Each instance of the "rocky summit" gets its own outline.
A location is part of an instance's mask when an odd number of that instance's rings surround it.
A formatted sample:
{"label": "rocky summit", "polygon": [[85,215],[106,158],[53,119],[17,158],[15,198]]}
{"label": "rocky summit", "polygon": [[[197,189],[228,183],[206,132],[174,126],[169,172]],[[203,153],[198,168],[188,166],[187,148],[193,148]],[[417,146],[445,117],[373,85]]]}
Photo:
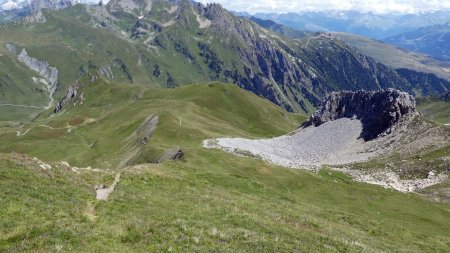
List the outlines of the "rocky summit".
{"label": "rocky summit", "polygon": [[361,90],[354,92],[349,91],[333,92],[326,97],[321,108],[314,113],[311,117],[302,124],[303,128],[311,125],[318,126],[326,122],[335,120],[341,118],[355,118],[361,120],[363,127],[362,138],[369,140],[373,139],[384,133],[390,133],[397,123],[399,123],[403,118],[416,113],[416,103],[414,97],[405,92],[393,89],[375,91],[367,91]]}

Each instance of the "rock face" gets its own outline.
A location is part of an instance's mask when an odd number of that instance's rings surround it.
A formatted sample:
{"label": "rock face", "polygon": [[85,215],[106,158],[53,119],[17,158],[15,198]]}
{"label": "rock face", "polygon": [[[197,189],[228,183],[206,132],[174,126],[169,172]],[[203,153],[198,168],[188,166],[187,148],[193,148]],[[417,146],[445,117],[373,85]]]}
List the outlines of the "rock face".
{"label": "rock face", "polygon": [[53,96],[58,86],[59,82],[59,70],[55,67],[51,66],[48,62],[38,59],[29,56],[27,50],[24,48],[21,50],[15,45],[11,43],[6,43],[5,46],[10,53],[16,56],[20,62],[30,69],[38,73],[42,78],[31,77],[33,81],[38,84],[42,84],[44,89],[48,92],[48,95],[50,100],[48,106],[44,108],[50,108],[54,101]]}
{"label": "rock face", "polygon": [[57,103],[55,107],[54,112],[55,113],[59,112],[63,107],[65,105],[71,102],[75,102],[81,94],[80,95],[79,91],[81,88],[81,84],[78,82],[69,87],[65,96]]}
{"label": "rock face", "polygon": [[163,162],[172,160],[174,161],[183,159],[184,155],[184,151],[179,147],[175,147],[177,148],[173,148],[166,151],[163,156],[159,159],[158,158],[158,163],[163,163]]}
{"label": "rock face", "polygon": [[17,55],[17,50],[15,45],[10,43],[6,43],[6,47],[10,53],[15,54],[13,55]]}
{"label": "rock face", "polygon": [[72,6],[76,4],[76,1],[68,0],[35,0],[30,2],[32,11],[34,13],[39,11],[42,9],[46,9],[57,10]]}
{"label": "rock face", "polygon": [[342,118],[355,118],[361,120],[363,126],[363,130],[361,136],[365,141],[373,139],[384,133],[390,133],[397,123],[403,118],[416,113],[414,97],[405,92],[392,89],[376,91],[364,91],[362,90],[354,92],[346,91],[331,93],[325,100],[322,107],[318,110],[306,121],[302,125],[303,128],[311,125],[318,126],[326,122]]}
{"label": "rock face", "polygon": [[13,21],[21,19],[23,21],[28,24],[35,23],[42,23],[46,21],[46,18],[42,10],[43,9],[57,10],[72,6],[80,2],[77,0],[9,0],[0,5],[0,12],[2,12],[2,16],[1,18],[5,21]]}
{"label": "rock face", "polygon": [[[83,6],[64,13],[69,19],[63,18],[59,15],[53,16],[58,22],[50,22],[44,25],[46,32],[38,35],[44,39],[53,38],[56,44],[63,35],[58,33],[53,24],[58,24],[57,28],[65,29],[72,26],[71,20],[83,27],[88,26],[93,29],[100,29],[123,38],[127,38],[127,55],[117,49],[104,44],[106,54],[100,54],[87,66],[99,66],[98,73],[110,81],[133,83],[136,79],[141,83],[150,83],[170,88],[192,82],[218,81],[226,83],[234,83],[243,88],[268,99],[290,111],[301,111],[311,113],[320,105],[320,99],[330,92],[341,90],[373,90],[393,88],[411,92],[415,90],[425,95],[436,93],[450,89],[446,82],[414,72],[407,75],[401,75],[394,69],[390,68],[359,52],[333,36],[325,33],[311,34],[299,40],[292,40],[265,29],[248,19],[237,17],[218,4],[205,5],[187,0],[111,0],[104,6]],[[71,5],[69,0],[36,0],[35,6],[50,6],[56,8]],[[71,62],[70,69],[75,70],[90,61],[86,58]],[[75,33],[66,34],[76,44],[84,45],[86,41]],[[70,52],[79,50],[68,47],[61,51],[61,57],[70,57]],[[42,19],[51,12],[43,11],[32,17],[34,21]],[[103,43],[92,37],[89,43]],[[141,53],[141,45],[148,48],[145,53]],[[25,41],[16,41],[17,44],[30,45]],[[274,23],[268,25],[275,30]],[[77,19],[86,15],[86,19]],[[114,41],[117,36],[111,37]]]}
{"label": "rock face", "polygon": [[57,68],[55,67],[50,66],[46,61],[42,61],[35,58],[29,56],[25,48],[24,48],[18,56],[19,60],[31,69],[37,72],[51,84],[48,88],[49,92],[53,93],[56,89],[58,84],[59,72]]}
{"label": "rock face", "polygon": [[[218,4],[209,4],[193,3],[186,0],[171,1],[167,0],[112,0],[103,8],[91,8],[90,12],[98,18],[97,26],[113,29],[117,25],[102,17],[104,11],[115,17],[132,14],[139,19],[130,24],[131,32],[130,37],[135,41],[140,41],[158,51],[173,50],[186,59],[185,64],[186,70],[195,66],[195,71],[202,70],[208,80],[234,83],[247,90],[266,98],[290,111],[313,112],[313,107],[320,106],[320,99],[330,92],[341,90],[375,90],[389,88],[394,88],[410,92],[416,90],[426,94],[434,92],[441,86],[435,85],[425,90],[419,87],[420,82],[411,82],[392,69],[362,54],[338,39],[324,33],[312,34],[299,40],[291,40],[263,28],[250,20],[235,16]],[[159,62],[156,68],[150,70],[162,86],[171,87],[183,83],[186,75],[171,68],[165,70]],[[169,30],[186,29],[192,32],[193,28],[202,30],[193,39],[179,37]],[[277,31],[276,25],[272,23],[265,26]],[[109,76],[104,68],[101,75]],[[151,11],[144,10],[152,5]]]}

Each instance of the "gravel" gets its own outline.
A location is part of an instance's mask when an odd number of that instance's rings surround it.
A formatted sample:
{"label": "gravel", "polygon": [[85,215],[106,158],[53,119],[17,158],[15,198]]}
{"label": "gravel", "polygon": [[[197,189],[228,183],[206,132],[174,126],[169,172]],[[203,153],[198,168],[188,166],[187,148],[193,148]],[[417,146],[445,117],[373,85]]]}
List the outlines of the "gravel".
{"label": "gravel", "polygon": [[399,176],[395,172],[391,171],[374,171],[370,172],[366,171],[361,171],[345,168],[331,168],[334,170],[340,171],[349,175],[356,181],[379,185],[385,188],[391,188],[403,192],[411,192],[418,191],[436,184],[444,182],[448,179],[448,175],[445,173],[438,174],[436,175],[430,171],[429,175],[425,178],[410,180],[401,180]]}
{"label": "gravel", "polygon": [[206,148],[217,148],[234,154],[262,159],[274,164],[292,168],[316,170],[327,164],[330,169],[348,174],[357,181],[374,184],[404,192],[414,192],[439,183],[446,181],[448,177],[447,173],[438,174],[429,172],[426,178],[418,178],[410,180],[402,180],[395,171],[387,170],[356,170],[341,166],[349,163],[365,161],[380,156],[388,155],[394,152],[401,155],[410,155],[422,150],[431,150],[447,145],[450,138],[448,132],[436,127],[426,121],[418,121],[411,118],[401,121],[387,133],[382,134],[375,139],[366,142],[360,137],[363,130],[361,121],[357,119],[343,118],[326,122],[319,126],[312,126],[301,128],[290,134],[274,138],[253,140],[240,138],[221,138],[204,140],[202,145]]}
{"label": "gravel", "polygon": [[366,152],[365,142],[360,137],[362,130],[362,122],[356,119],[342,118],[336,120],[327,122],[317,127],[312,126],[298,130],[290,135],[282,136],[270,139],[264,139],[254,140],[239,138],[227,138],[211,139],[203,141],[203,146],[207,148],[219,148],[228,152],[234,153],[239,155],[254,156],[278,165],[294,168],[315,168],[324,165],[337,165],[366,160],[376,155],[375,152]]}

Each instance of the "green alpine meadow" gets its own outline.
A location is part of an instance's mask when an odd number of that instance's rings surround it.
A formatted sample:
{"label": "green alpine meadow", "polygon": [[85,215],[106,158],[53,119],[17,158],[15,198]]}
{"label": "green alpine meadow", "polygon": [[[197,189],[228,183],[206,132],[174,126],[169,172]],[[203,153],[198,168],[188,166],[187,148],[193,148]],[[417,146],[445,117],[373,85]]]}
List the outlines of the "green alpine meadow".
{"label": "green alpine meadow", "polygon": [[[369,13],[354,4],[354,13],[341,10],[325,11],[325,5],[337,8],[334,1],[324,0],[312,5],[321,16],[307,12],[306,3],[295,1],[299,14],[289,22],[282,18],[290,3],[282,0],[256,2],[236,1],[234,5],[226,1],[148,0],[75,1],[71,0],[0,0],[0,252],[450,252],[450,63],[419,51],[399,47],[399,43],[372,39],[364,29],[344,31],[328,22],[350,22],[365,12],[365,23],[378,14],[370,29],[374,29],[387,14]],[[437,4],[437,10],[421,12],[422,21],[450,19],[450,11]],[[395,18],[399,36],[420,27],[408,27]],[[416,4],[398,3],[414,10]]]}

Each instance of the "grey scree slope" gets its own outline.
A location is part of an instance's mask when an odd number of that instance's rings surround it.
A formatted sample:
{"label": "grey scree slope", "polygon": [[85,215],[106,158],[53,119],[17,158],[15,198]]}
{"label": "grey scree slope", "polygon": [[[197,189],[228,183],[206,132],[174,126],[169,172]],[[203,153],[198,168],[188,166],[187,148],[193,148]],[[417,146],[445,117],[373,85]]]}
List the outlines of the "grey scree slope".
{"label": "grey scree slope", "polygon": [[270,139],[251,140],[240,138],[222,138],[205,140],[202,145],[206,148],[217,148],[237,154],[257,157],[281,166],[296,168],[313,168],[324,165],[338,165],[367,160],[381,153],[380,145],[376,145],[382,138],[393,131],[401,121],[416,115],[414,98],[408,94],[397,90],[389,89],[379,91],[333,92],[325,99],[322,107],[296,131],[291,134]]}
{"label": "grey scree slope", "polygon": [[203,141],[203,146],[207,148],[219,148],[225,151],[237,154],[254,156],[278,165],[294,168],[298,168],[302,167],[311,168],[325,164],[334,165],[347,163],[365,160],[375,155],[375,152],[365,152],[366,148],[364,140],[359,138],[362,132],[362,126],[361,121],[357,119],[342,118],[336,120],[327,122],[317,127],[312,126],[297,130],[292,134],[269,139],[252,140],[240,138],[227,138],[211,139]]}

